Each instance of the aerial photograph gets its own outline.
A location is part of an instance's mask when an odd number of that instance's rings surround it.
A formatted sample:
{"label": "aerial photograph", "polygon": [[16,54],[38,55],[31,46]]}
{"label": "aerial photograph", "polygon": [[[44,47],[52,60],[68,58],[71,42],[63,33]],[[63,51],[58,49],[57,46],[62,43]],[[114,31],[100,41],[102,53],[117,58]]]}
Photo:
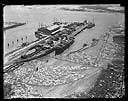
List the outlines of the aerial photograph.
{"label": "aerial photograph", "polygon": [[125,77],[124,73],[125,43],[125,7],[118,4],[53,4],[49,4],[45,5],[4,5],[3,10],[3,76],[3,99],[14,99],[21,98],[19,99],[40,98],[55,98],[72,99],[105,98],[121,98],[125,97]]}

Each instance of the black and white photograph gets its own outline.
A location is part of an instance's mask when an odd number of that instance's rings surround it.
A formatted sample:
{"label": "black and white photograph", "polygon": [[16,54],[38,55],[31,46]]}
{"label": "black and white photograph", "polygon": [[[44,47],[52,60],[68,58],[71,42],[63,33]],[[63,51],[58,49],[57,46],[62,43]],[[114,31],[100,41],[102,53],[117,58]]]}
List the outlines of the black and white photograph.
{"label": "black and white photograph", "polygon": [[4,5],[3,10],[3,76],[3,89],[4,99],[14,99],[21,98],[19,99],[40,98],[51,98],[76,99],[99,98],[121,98],[125,97],[125,80],[124,69],[125,47],[125,7],[118,4],[50,4],[38,5]]}

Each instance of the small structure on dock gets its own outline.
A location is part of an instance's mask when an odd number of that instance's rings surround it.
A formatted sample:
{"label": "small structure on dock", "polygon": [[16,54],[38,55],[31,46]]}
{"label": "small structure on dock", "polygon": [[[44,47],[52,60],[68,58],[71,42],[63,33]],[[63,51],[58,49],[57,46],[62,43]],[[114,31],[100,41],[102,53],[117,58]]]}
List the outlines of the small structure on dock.
{"label": "small structure on dock", "polygon": [[43,37],[45,35],[50,35],[58,30],[60,27],[59,25],[52,25],[54,26],[46,27],[42,27],[38,29],[35,33],[36,38],[40,38],[39,39]]}

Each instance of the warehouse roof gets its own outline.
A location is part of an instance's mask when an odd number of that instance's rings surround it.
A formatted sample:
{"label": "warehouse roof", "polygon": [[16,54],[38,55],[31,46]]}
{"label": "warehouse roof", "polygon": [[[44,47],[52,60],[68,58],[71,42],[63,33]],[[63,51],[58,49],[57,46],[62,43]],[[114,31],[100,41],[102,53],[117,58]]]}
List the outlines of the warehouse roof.
{"label": "warehouse roof", "polygon": [[50,30],[53,30],[59,27],[59,25],[55,25],[51,26],[48,28],[46,29]]}

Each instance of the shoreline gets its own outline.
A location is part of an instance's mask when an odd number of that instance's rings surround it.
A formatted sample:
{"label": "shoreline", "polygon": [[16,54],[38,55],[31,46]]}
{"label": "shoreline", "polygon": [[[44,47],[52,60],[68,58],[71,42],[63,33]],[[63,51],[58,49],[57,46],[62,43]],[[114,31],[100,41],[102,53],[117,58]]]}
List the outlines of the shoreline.
{"label": "shoreline", "polygon": [[63,10],[72,11],[77,11],[90,12],[95,12],[108,13],[124,13],[124,10],[119,10],[109,9],[105,7],[89,6],[85,6],[85,8],[83,5],[82,7],[76,8],[77,9],[71,8],[62,7],[59,9]]}

